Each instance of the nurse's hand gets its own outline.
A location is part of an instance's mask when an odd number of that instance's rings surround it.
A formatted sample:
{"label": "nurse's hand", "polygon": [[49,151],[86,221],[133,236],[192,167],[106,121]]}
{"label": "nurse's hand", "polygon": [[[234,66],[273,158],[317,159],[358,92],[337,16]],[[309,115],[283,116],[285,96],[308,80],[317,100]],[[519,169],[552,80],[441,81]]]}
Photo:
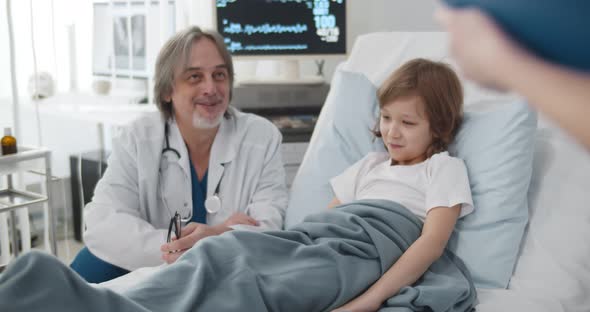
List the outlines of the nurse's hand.
{"label": "nurse's hand", "polygon": [[511,89],[509,78],[513,71],[513,65],[529,57],[528,53],[508,36],[493,19],[480,10],[473,8],[454,9],[441,5],[435,13],[435,18],[445,27],[449,34],[450,48],[451,53],[466,77],[484,86],[503,91]]}

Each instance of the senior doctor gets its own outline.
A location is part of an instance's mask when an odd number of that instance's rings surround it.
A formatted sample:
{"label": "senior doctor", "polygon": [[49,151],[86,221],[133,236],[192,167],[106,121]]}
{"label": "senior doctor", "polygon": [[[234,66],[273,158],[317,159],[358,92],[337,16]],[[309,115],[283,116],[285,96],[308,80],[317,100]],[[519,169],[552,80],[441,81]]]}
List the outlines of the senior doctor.
{"label": "senior doctor", "polygon": [[[158,55],[155,72],[154,97],[160,112],[142,117],[123,128],[114,136],[112,152],[108,160],[108,168],[96,187],[93,199],[85,208],[86,229],[84,233],[85,246],[70,266],[89,282],[102,282],[120,276],[140,267],[161,265],[164,261],[170,264],[201,239],[231,230],[278,230],[282,227],[287,201],[285,175],[280,153],[281,135],[277,128],[266,119],[250,114],[242,113],[229,106],[232,93],[234,72],[231,57],[220,34],[203,31],[197,27],[191,27],[178,33],[167,42]],[[171,221],[176,214],[183,221],[191,221],[180,231],[178,240],[173,233],[171,242],[167,243],[168,232],[175,233]]]}

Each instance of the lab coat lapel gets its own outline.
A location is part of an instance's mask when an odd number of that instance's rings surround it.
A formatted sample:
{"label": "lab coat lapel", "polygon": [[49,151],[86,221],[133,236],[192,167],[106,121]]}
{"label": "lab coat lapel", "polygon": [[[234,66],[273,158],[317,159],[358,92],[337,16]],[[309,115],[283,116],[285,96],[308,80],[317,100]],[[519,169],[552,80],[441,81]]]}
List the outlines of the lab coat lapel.
{"label": "lab coat lapel", "polygon": [[190,162],[187,148],[179,129],[174,119],[170,121],[170,147],[176,149],[180,154],[180,159],[178,159],[178,163],[186,177],[188,177],[190,182],[191,173],[190,168]]}
{"label": "lab coat lapel", "polygon": [[238,142],[235,142],[236,134],[236,124],[234,116],[235,112],[230,106],[229,110],[231,117],[228,119],[224,117],[221,122],[219,130],[214,140],[211,150],[208,173],[207,190],[207,198],[211,197],[214,193],[223,175],[225,169],[225,165],[231,162],[235,156]]}

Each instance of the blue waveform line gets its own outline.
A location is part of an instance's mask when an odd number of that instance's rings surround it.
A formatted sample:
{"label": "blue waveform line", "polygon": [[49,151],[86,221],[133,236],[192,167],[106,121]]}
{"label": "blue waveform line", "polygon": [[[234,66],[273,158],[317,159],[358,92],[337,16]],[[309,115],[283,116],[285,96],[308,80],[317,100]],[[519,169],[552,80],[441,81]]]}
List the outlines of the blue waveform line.
{"label": "blue waveform line", "polygon": [[238,51],[275,51],[298,50],[308,50],[308,44],[281,44],[277,45],[273,44],[248,45],[243,46],[240,42],[232,42],[228,44],[228,50],[232,53]]}
{"label": "blue waveform line", "polygon": [[272,25],[268,23],[256,26],[247,24],[243,27],[238,23],[230,23],[229,26],[224,27],[223,32],[227,34],[237,34],[246,33],[247,35],[258,34],[266,34],[273,33],[277,34],[288,33],[304,33],[308,31],[307,25],[303,24],[286,25],[276,24]]}
{"label": "blue waveform line", "polygon": [[[312,6],[313,1],[311,0],[266,0],[269,2],[275,2],[286,3],[293,2],[302,3],[306,4],[309,8]],[[216,3],[217,7],[225,7],[229,4],[231,4],[236,2],[239,0],[216,0]],[[337,0],[341,2],[343,0]],[[331,0],[334,1],[336,0]]]}
{"label": "blue waveform line", "polygon": [[248,45],[243,49],[248,51],[261,50],[267,51],[270,50],[303,50],[308,49],[308,45],[306,44],[283,45],[276,45],[266,44],[264,45]]}

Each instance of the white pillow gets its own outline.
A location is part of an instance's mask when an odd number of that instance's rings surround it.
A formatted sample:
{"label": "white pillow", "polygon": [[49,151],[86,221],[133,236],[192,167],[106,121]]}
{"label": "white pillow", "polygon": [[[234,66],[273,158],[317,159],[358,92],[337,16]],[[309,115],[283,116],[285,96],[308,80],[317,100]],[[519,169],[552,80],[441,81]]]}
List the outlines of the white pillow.
{"label": "white pillow", "polygon": [[576,143],[562,131],[551,127],[538,130],[535,151],[533,173],[529,194],[529,202],[530,220],[521,251],[509,288],[519,291],[532,297],[542,297],[555,298],[561,302],[564,311],[587,311],[590,306],[590,227],[590,152]]}

